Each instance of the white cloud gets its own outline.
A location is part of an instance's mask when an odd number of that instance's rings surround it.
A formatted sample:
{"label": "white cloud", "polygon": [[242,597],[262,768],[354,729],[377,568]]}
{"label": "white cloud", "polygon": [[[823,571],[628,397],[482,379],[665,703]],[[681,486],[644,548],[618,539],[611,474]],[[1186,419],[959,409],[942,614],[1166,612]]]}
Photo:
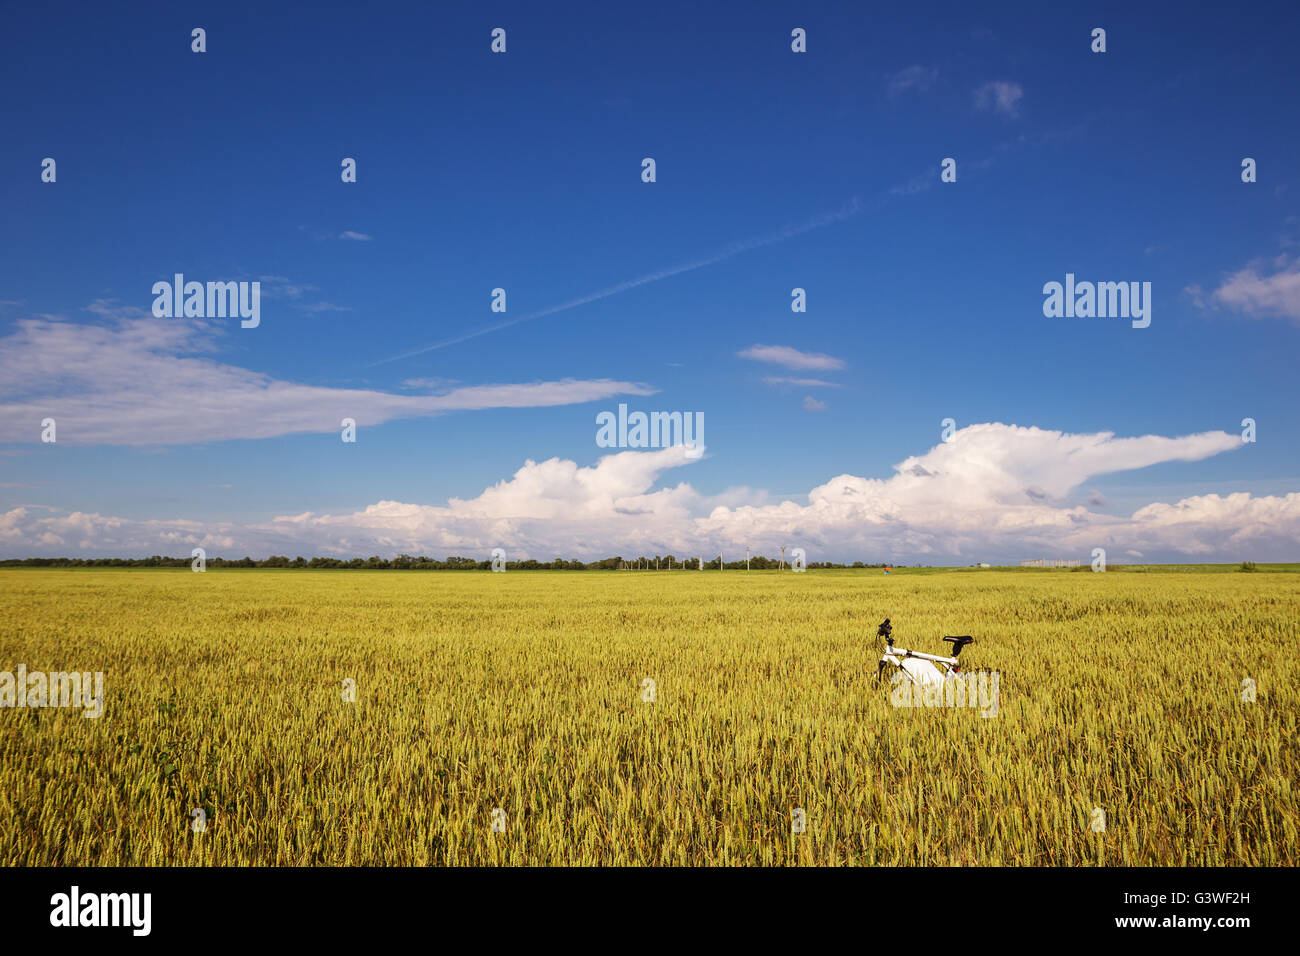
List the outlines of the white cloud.
{"label": "white cloud", "polygon": [[370,241],[374,238],[370,235],[350,230],[346,230],[337,237],[342,240],[366,241]]}
{"label": "white cloud", "polygon": [[1019,104],[1023,96],[1023,88],[1018,83],[1003,81],[992,81],[984,84],[975,91],[974,97],[977,108],[984,110],[991,110],[1013,118],[1019,114]]}
{"label": "white cloud", "polygon": [[[1300,323],[1300,259],[1293,260],[1283,254],[1270,262],[1254,262],[1226,278],[1211,295],[1213,302],[1251,317],[1267,316],[1284,317]],[[1187,290],[1198,304],[1204,306],[1206,302],[1199,287],[1190,285]]]}
{"label": "white cloud", "polygon": [[457,383],[458,380],[453,379],[430,377],[405,378],[401,383],[402,387],[424,391],[446,388]]}
{"label": "white cloud", "polygon": [[825,354],[800,351],[792,347],[756,344],[737,353],[739,357],[780,365],[793,370],[835,370],[844,368],[846,364],[843,360]]}
{"label": "white cloud", "polygon": [[838,383],[831,382],[820,379],[793,377],[770,376],[763,379],[764,383],[775,386],[812,387],[828,387],[837,388],[842,386]]}
{"label": "white cloud", "polygon": [[695,465],[680,448],[611,454],[586,467],[567,460],[530,461],[474,498],[450,500],[442,506],[383,500],[345,515],[306,513],[249,525],[207,524],[187,520],[141,521],[19,507],[0,517],[0,551],[7,555],[187,553],[195,545],[231,557],[274,553],[364,556],[371,554],[487,555],[493,547],[505,547],[512,559],[655,553],[693,554],[744,549],[775,553],[781,545],[806,547],[810,559],[872,559],[967,564],[974,560],[1014,561],[1031,556],[1089,556],[1095,546],[1117,555],[1140,551],[1146,560],[1293,560],[1300,545],[1300,493],[1258,498],[1246,493],[1202,495],[1143,506],[1128,517],[1098,514],[1069,496],[1096,476],[1177,461],[1195,461],[1241,447],[1239,435],[1210,432],[1181,437],[1115,438],[1111,433],[1075,434],[995,423],[968,426],[947,442],[897,464],[894,476],[880,479],[841,474],[811,490],[805,502],[768,500],[764,492],[741,488],[707,499],[685,482],[660,486],[672,469]]}
{"label": "white cloud", "polygon": [[[557,406],[606,399],[621,395],[650,395],[656,391],[645,384],[601,379],[463,386],[435,395],[398,395],[370,389],[329,388],[291,382],[208,358],[224,331],[219,323],[181,319],[118,317],[111,326],[78,324],[46,319],[28,319],[17,322],[13,333],[0,341],[0,441],[31,442],[39,439],[39,422],[46,417],[56,418],[59,443],[139,445],[188,444],[235,439],[266,438],[287,434],[338,431],[342,418],[353,418],[360,427],[396,419],[478,409]],[[100,303],[95,310],[104,315],[132,312]]]}
{"label": "white cloud", "polygon": [[827,404],[810,396],[805,396],[803,403],[803,408],[807,411],[823,411],[827,409]]}

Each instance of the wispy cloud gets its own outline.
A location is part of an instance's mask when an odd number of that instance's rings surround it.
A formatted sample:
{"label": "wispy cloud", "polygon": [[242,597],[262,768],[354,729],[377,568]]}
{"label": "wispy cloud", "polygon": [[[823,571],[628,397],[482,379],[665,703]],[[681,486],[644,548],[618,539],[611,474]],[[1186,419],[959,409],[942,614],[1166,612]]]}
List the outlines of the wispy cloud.
{"label": "wispy cloud", "polygon": [[304,293],[317,291],[317,287],[307,283],[297,282],[286,277],[277,275],[260,275],[258,279],[260,286],[260,294],[263,298],[296,300],[301,298]]}
{"label": "wispy cloud", "polygon": [[844,368],[846,364],[843,360],[823,353],[803,352],[790,346],[757,344],[736,353],[740,357],[780,365],[793,370],[835,370]]}
{"label": "wispy cloud", "polygon": [[807,411],[823,411],[827,409],[827,404],[810,396],[806,396],[803,400],[803,408]]}
{"label": "wispy cloud", "polygon": [[396,355],[371,363],[371,367],[411,357],[453,345],[506,328],[589,304],[667,278],[703,268],[752,250],[772,245],[853,217],[862,211],[865,206],[855,197],[839,209],[801,222],[788,225],[774,232],[735,242],[709,256],[680,265],[640,276],[633,279],[545,309],[465,332],[437,343]]}
{"label": "wispy cloud", "polygon": [[1006,81],[991,81],[984,84],[976,90],[974,96],[976,107],[982,110],[991,110],[1012,118],[1019,115],[1019,105],[1023,97],[1023,89],[1020,84]]}
{"label": "wispy cloud", "polygon": [[[432,344],[384,358],[372,363],[367,367],[374,367],[444,348],[523,323],[560,313],[675,276],[708,267],[749,251],[779,243],[831,225],[851,219],[867,210],[920,191],[937,179],[937,171],[886,190],[869,204],[856,195],[838,209],[800,222],[789,224],[773,232],[736,241],[708,256],[679,265],[653,272],[541,310],[466,331]],[[966,168],[981,168],[992,161],[989,160]],[[1015,99],[1019,99],[1019,87],[1015,86]]]}
{"label": "wispy cloud", "polygon": [[1189,286],[1186,290],[1201,307],[1217,305],[1248,317],[1283,317],[1300,324],[1300,259],[1293,259],[1284,254],[1267,261],[1257,261],[1230,275],[1207,298],[1199,286]]}
{"label": "wispy cloud", "polygon": [[59,444],[171,445],[337,431],[346,416],[362,427],[396,419],[481,409],[559,406],[606,399],[621,395],[649,395],[657,391],[646,384],[605,379],[544,381],[461,386],[436,395],[398,395],[375,390],[330,388],[283,380],[208,358],[223,332],[219,327],[197,320],[119,317],[107,326],[37,319],[19,320],[13,333],[0,340],[0,441],[37,442],[43,417],[56,418]]}
{"label": "wispy cloud", "polygon": [[372,241],[374,236],[354,230],[346,230],[339,232],[317,230],[310,230],[305,226],[298,226],[299,230],[309,235],[312,240],[320,242],[337,240],[352,241]]}
{"label": "wispy cloud", "polygon": [[776,386],[805,387],[830,387],[837,388],[842,386],[838,383],[815,378],[786,377],[782,376],[769,376],[762,379],[765,384]]}
{"label": "wispy cloud", "polygon": [[352,311],[351,307],[336,304],[324,301],[312,302],[304,301],[304,296],[309,293],[315,293],[319,291],[318,287],[309,283],[295,281],[283,276],[270,275],[259,277],[261,297],[271,300],[287,300],[290,305],[299,311],[311,314],[326,312],[337,312]]}
{"label": "wispy cloud", "polygon": [[898,97],[910,91],[922,92],[932,87],[938,76],[938,70],[933,67],[915,64],[902,69],[888,78],[887,93],[892,97]]}
{"label": "wispy cloud", "polygon": [[327,302],[316,302],[318,303],[303,304],[299,307],[301,311],[308,313],[333,312],[345,312],[352,311],[351,307],[339,305]]}
{"label": "wispy cloud", "polygon": [[456,379],[418,377],[416,378],[409,378],[402,381],[401,387],[420,390],[433,390],[446,388],[457,383]]}

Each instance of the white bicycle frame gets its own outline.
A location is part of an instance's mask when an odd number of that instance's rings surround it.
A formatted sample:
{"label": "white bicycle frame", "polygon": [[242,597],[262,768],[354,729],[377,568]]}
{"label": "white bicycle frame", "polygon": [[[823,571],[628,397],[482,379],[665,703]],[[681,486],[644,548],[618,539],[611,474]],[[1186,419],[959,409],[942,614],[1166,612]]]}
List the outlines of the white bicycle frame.
{"label": "white bicycle frame", "polygon": [[954,653],[952,657],[934,655],[893,646],[891,619],[886,618],[877,629],[877,637],[885,639],[886,647],[878,664],[876,677],[878,682],[886,664],[891,664],[895,669],[891,674],[890,683],[897,683],[901,674],[917,685],[941,685],[950,679],[959,677],[960,667],[957,657],[966,645],[974,643],[974,639],[969,635],[944,636],[944,640],[954,644]]}
{"label": "white bicycle frame", "polygon": [[943,683],[957,670],[959,663],[956,658],[932,655],[903,648],[887,646],[879,665],[892,664],[915,684],[921,685],[935,683]]}

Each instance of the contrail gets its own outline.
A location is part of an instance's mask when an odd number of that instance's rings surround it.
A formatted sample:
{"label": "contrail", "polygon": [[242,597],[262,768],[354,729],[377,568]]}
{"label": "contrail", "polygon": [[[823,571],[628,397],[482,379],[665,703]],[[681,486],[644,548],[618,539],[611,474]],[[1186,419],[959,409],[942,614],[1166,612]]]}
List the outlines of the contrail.
{"label": "contrail", "polygon": [[684,273],[700,269],[749,251],[778,243],[803,234],[857,216],[865,207],[856,195],[837,211],[820,215],[803,222],[789,225],[775,232],[731,243],[713,255],[681,265],[650,273],[563,303],[484,327],[411,351],[403,353],[371,363],[369,367],[373,367],[453,345],[518,324],[551,315],[597,301],[641,286]]}

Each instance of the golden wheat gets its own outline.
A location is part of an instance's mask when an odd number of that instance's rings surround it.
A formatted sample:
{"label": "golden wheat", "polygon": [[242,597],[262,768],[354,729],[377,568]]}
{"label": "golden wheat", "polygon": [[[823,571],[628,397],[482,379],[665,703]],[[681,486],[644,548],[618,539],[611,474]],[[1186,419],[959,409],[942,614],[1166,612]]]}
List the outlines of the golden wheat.
{"label": "golden wheat", "polygon": [[[1104,574],[1048,572],[538,572],[0,571],[0,670],[104,671],[105,715],[89,720],[75,709],[0,709],[0,863],[5,865],[694,864],[1296,865],[1299,576],[1293,573],[1111,571]],[[876,624],[889,615],[900,646],[943,654],[942,634],[972,634],[979,640],[962,658],[1000,673],[1000,710],[991,720],[974,709],[896,709],[887,685],[875,686]],[[206,831],[194,832],[190,811],[205,808]],[[1089,829],[1094,807],[1105,812],[1104,833]],[[805,811],[806,832],[791,832],[794,809]],[[1257,682],[1256,701],[1242,700],[1245,677]],[[355,681],[355,702],[344,701],[347,678]]]}

